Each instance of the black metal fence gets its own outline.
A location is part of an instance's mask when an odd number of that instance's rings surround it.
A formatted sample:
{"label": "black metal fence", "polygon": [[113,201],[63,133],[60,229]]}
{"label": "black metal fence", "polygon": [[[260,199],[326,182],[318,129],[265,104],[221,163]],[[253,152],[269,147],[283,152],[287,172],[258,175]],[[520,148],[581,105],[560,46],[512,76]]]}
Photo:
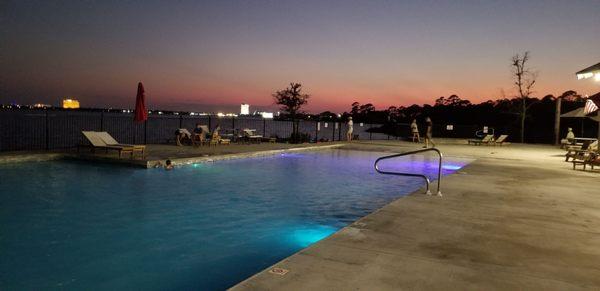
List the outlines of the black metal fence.
{"label": "black metal fence", "polygon": [[[250,117],[230,117],[150,114],[146,123],[135,123],[131,113],[79,111],[43,110],[22,110],[0,109],[0,151],[35,150],[47,150],[71,148],[84,142],[84,138],[80,131],[107,131],[117,140],[122,143],[138,143],[159,144],[173,141],[175,130],[181,128],[193,129],[197,123],[208,125],[211,131],[219,125],[223,131],[248,128],[256,130],[257,134],[267,137],[289,138],[293,129],[293,122]],[[345,139],[347,125],[339,122],[300,120],[298,124],[299,132],[309,135],[311,140],[322,140],[335,141]],[[382,126],[378,124],[354,123],[354,133],[361,139],[389,139],[389,135],[378,133],[369,133],[366,129]]]}

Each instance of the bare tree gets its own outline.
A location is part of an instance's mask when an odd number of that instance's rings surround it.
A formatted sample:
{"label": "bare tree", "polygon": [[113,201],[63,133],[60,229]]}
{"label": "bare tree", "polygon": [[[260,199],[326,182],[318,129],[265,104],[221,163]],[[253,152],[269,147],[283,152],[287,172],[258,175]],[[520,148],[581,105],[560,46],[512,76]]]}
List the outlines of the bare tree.
{"label": "bare tree", "polygon": [[281,110],[288,113],[293,122],[293,136],[297,135],[298,130],[297,129],[298,126],[296,120],[297,115],[300,111],[301,107],[308,103],[310,95],[302,93],[302,85],[299,83],[292,83],[288,87],[282,90],[277,91],[272,95],[275,99],[275,103],[281,106]]}
{"label": "bare tree", "polygon": [[533,88],[536,82],[537,77],[537,73],[531,70],[528,65],[530,55],[527,50],[523,55],[517,54],[512,57],[511,67],[514,79],[514,83],[518,90],[518,97],[521,101],[520,120],[520,140],[522,144],[525,139],[525,122],[527,110],[533,103],[528,105],[527,102],[533,92]]}

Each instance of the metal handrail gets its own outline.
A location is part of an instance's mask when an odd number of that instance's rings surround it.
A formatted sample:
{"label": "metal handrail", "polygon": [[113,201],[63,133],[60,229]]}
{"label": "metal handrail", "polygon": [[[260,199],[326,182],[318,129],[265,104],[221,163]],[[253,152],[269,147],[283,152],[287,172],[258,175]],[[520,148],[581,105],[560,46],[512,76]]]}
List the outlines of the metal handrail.
{"label": "metal handrail", "polygon": [[443,156],[441,152],[436,148],[428,148],[407,152],[381,157],[376,160],[374,164],[375,171],[381,174],[395,175],[400,176],[405,176],[420,177],[424,179],[426,183],[426,194],[431,196],[430,187],[430,180],[426,175],[422,174],[407,173],[397,172],[393,172],[383,171],[379,169],[378,164],[381,160],[384,160],[402,156],[410,155],[424,152],[429,151],[434,151],[438,153],[439,157],[438,180],[437,195],[442,196],[440,187],[441,183],[442,164]]}

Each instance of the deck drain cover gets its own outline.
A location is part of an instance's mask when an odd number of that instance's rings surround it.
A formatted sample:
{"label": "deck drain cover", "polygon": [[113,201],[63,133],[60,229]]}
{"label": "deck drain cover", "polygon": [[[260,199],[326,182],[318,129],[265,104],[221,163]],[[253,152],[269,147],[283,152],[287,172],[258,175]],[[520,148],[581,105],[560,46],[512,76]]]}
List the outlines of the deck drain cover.
{"label": "deck drain cover", "polygon": [[281,268],[278,268],[276,267],[269,270],[269,273],[278,275],[282,276],[288,273],[289,271],[289,270]]}

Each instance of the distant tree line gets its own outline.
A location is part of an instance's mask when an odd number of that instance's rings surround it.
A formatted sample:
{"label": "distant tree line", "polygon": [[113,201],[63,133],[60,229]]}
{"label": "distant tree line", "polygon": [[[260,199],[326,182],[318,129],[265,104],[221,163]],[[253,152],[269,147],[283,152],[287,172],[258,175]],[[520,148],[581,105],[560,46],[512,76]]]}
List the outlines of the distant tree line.
{"label": "distant tree line", "polygon": [[[423,124],[426,117],[430,117],[437,126],[455,125],[453,126],[468,125],[477,128],[490,127],[495,129],[497,134],[510,134],[515,142],[520,140],[521,124],[521,118],[523,107],[523,97],[517,97],[510,99],[506,98],[495,100],[490,100],[475,104],[456,95],[451,95],[447,97],[439,97],[433,105],[392,106],[383,110],[377,110],[373,104],[361,104],[357,102],[353,103],[349,112],[345,112],[341,118],[345,120],[350,116],[357,122],[385,124],[380,130],[391,135],[408,136],[409,132],[398,132],[397,125],[407,125],[415,118],[419,124]],[[573,90],[569,90],[559,96],[547,95],[542,98],[525,98],[528,106],[524,120],[526,129],[524,134],[525,142],[536,143],[552,143],[554,134],[554,122],[557,98],[562,98],[562,112],[564,113],[584,106],[586,99]],[[574,128],[577,135],[595,135],[597,123],[586,119],[562,118],[561,122],[562,134],[568,126]]]}

